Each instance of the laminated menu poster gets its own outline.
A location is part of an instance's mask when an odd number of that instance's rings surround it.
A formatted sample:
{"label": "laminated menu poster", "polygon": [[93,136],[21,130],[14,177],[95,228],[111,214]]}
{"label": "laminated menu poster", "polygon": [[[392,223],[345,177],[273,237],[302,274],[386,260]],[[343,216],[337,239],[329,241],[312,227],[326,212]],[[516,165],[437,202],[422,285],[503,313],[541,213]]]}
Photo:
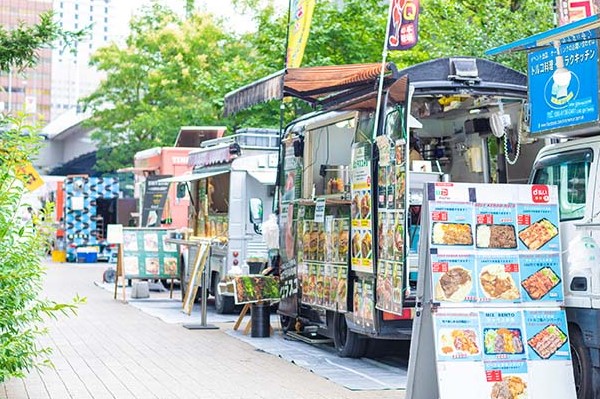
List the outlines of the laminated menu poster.
{"label": "laminated menu poster", "polygon": [[430,242],[431,248],[441,248],[472,249],[474,242],[473,219],[473,207],[471,203],[444,203],[434,202],[429,206],[430,238]]}
{"label": "laminated menu poster", "polygon": [[147,229],[135,228],[123,228],[123,265],[126,278],[170,278],[179,276],[179,255],[176,246],[165,241],[169,236],[169,230],[152,228]]}
{"label": "laminated menu poster", "polygon": [[370,146],[363,143],[356,143],[352,149],[351,176],[351,194],[352,198],[351,203],[351,260],[352,270],[369,273],[373,273],[373,248],[372,225],[372,192],[371,171]]}
{"label": "laminated menu poster", "polygon": [[434,334],[436,353],[436,359],[441,362],[448,361],[471,361],[480,362],[482,358],[482,343],[481,332],[479,326],[479,317],[477,312],[466,311],[464,312],[440,312],[434,315]]}
{"label": "laminated menu poster", "polygon": [[476,288],[477,284],[477,275],[475,269],[475,257],[471,254],[453,254],[447,255],[431,254],[431,268],[433,284],[433,299],[437,302],[463,303],[476,302],[477,300]]}
{"label": "laminated menu poster", "polygon": [[545,250],[552,251],[560,251],[560,241],[558,235],[559,218],[557,206],[550,204],[517,204],[517,233],[519,240],[519,249],[531,251]]}
{"label": "laminated menu poster", "polygon": [[376,308],[381,310],[400,315],[402,315],[403,305],[402,285],[403,267],[403,262],[380,260],[378,261],[377,278],[376,287],[377,285],[377,295]]}
{"label": "laminated menu poster", "polygon": [[560,266],[561,259],[559,253],[549,253],[551,254],[519,255],[519,261],[521,269],[521,278],[520,285],[522,300],[526,302],[544,303],[553,302],[559,304],[563,302],[563,293],[562,270]]}
{"label": "laminated menu poster", "polygon": [[517,253],[499,253],[493,254],[477,253],[477,289],[479,301],[485,303],[511,302],[515,303],[520,302],[520,290],[518,285],[520,281],[520,270],[519,259]]}
{"label": "laminated menu poster", "polygon": [[517,249],[516,224],[516,208],[514,204],[488,204],[476,203],[474,207],[476,226],[475,225],[476,248],[481,249],[502,249],[513,250]]}
{"label": "laminated menu poster", "polygon": [[565,312],[557,309],[545,310],[525,310],[524,313],[528,349],[528,360],[570,360],[571,358],[567,332],[568,332]]}
{"label": "laminated menu poster", "polygon": [[527,356],[526,350],[525,337],[523,326],[523,314],[520,310],[511,308],[497,310],[487,309],[480,312],[480,329],[483,339],[483,359],[487,361],[492,360],[526,360]]}
{"label": "laminated menu poster", "polygon": [[373,282],[366,279],[359,279],[354,281],[353,294],[353,310],[352,314],[354,323],[362,327],[367,330],[374,331],[375,327],[374,323],[375,307],[375,302],[373,286]]}
{"label": "laminated menu poster", "polygon": [[513,361],[487,361],[484,363],[485,377],[485,387],[484,392],[481,397],[493,399],[529,399],[529,380],[528,367],[526,362],[521,360]]}

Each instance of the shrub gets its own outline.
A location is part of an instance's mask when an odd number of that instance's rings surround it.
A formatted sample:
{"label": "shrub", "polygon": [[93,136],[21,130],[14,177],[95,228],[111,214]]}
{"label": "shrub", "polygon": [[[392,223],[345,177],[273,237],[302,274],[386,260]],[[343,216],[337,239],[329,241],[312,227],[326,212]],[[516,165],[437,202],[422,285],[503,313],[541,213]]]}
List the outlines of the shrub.
{"label": "shrub", "polygon": [[75,313],[77,306],[86,299],[77,297],[70,303],[60,303],[40,298],[45,271],[42,260],[47,254],[50,237],[53,233],[50,222],[52,209],[50,205],[26,218],[22,217],[28,212],[24,197],[27,190],[21,180],[25,177],[17,175],[16,168],[30,162],[32,157],[38,153],[41,141],[37,128],[25,125],[23,117],[3,118],[0,124],[0,383],[10,377],[23,377],[25,372],[42,365],[51,365],[48,356],[51,352],[51,348],[39,346],[36,339],[47,332],[44,323],[44,316],[56,317],[56,313]]}

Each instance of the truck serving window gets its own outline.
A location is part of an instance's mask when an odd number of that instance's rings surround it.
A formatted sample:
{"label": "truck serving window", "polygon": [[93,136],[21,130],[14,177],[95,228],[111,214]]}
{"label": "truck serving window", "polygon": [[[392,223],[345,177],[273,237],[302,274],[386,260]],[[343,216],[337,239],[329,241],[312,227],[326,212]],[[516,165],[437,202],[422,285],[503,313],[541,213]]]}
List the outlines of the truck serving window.
{"label": "truck serving window", "polygon": [[584,217],[589,174],[590,166],[593,159],[593,151],[590,149],[585,149],[559,154],[555,154],[541,159],[534,166],[534,175],[532,181],[533,184],[539,184],[556,185],[558,188],[560,220],[563,221],[581,219]]}

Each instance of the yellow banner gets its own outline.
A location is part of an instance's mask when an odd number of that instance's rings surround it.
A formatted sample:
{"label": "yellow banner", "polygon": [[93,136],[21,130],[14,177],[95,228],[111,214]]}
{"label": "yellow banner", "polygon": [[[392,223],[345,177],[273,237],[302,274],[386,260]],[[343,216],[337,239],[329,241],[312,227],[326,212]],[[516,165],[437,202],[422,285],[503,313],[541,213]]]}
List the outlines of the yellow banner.
{"label": "yellow banner", "polygon": [[27,164],[17,167],[16,170],[17,177],[22,181],[29,191],[33,191],[40,187],[45,183],[31,163],[27,163]]}
{"label": "yellow banner", "polygon": [[289,68],[295,68],[300,67],[309,34],[311,22],[316,0],[292,0],[290,4],[290,25],[288,28],[288,43],[286,65]]}

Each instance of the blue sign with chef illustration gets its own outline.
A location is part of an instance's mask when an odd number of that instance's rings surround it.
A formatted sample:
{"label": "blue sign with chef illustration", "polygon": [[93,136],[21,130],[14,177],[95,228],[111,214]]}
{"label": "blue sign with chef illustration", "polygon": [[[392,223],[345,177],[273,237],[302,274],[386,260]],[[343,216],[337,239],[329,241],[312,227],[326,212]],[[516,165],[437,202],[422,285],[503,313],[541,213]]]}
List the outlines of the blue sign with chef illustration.
{"label": "blue sign with chef illustration", "polygon": [[560,46],[528,53],[528,72],[529,98],[531,110],[530,129],[531,133],[542,133],[546,131],[598,121],[598,46],[590,30],[562,40]]}

